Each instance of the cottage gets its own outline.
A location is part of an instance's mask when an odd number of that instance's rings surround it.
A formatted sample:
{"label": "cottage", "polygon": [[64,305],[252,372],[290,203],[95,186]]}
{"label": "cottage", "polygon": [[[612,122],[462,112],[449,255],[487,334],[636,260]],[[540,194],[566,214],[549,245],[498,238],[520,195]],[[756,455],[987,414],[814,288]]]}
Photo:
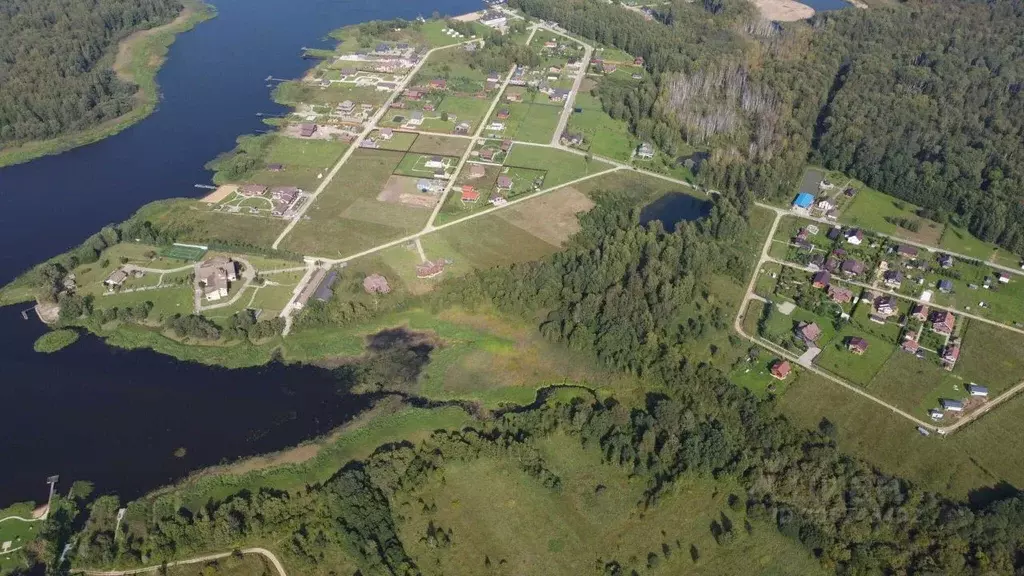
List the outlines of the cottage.
{"label": "cottage", "polygon": [[822,270],[825,260],[824,256],[820,254],[815,254],[817,255],[812,256],[808,262],[808,266],[811,270],[816,271]]}
{"label": "cottage", "polygon": [[355,103],[350,100],[346,100],[337,105],[337,110],[342,113],[347,114],[352,113],[355,109]]}
{"label": "cottage", "polygon": [[896,252],[900,257],[905,258],[915,258],[918,256],[919,252],[918,248],[914,246],[905,244],[901,244],[896,247]]}
{"label": "cottage", "polygon": [[867,340],[859,337],[851,337],[846,341],[847,349],[854,354],[861,355],[867,351],[869,344]]}
{"label": "cottage", "polygon": [[863,242],[864,238],[864,234],[862,230],[858,229],[848,229],[845,234],[845,239],[847,243],[854,245],[859,245]]}
{"label": "cottage", "polygon": [[1001,272],[996,272],[996,277],[999,283],[1004,284],[1008,284],[1010,281],[1010,277],[1007,273],[999,271]]}
{"label": "cottage", "polygon": [[510,113],[509,109],[505,108],[502,108],[504,109],[499,110],[496,116],[499,120],[504,120],[510,117]]}
{"label": "cottage", "polygon": [[422,125],[424,118],[422,111],[415,110],[411,112],[409,119],[407,121],[408,124],[412,126],[417,126]]}
{"label": "cottage", "polygon": [[404,91],[404,96],[406,99],[419,101],[423,97],[423,93],[421,90],[413,89],[409,89]]}
{"label": "cottage", "polygon": [[425,168],[436,169],[441,169],[445,167],[444,161],[441,156],[432,156],[425,163]]}
{"label": "cottage", "polygon": [[812,205],[814,201],[814,196],[808,193],[801,192],[803,193],[798,194],[793,202],[792,206],[794,210],[806,212]]}
{"label": "cottage", "polygon": [[458,123],[453,130],[455,134],[466,135],[469,133],[471,126],[468,122],[463,122]]}
{"label": "cottage", "polygon": [[637,56],[634,60],[634,65],[641,66],[643,66],[645,61],[643,57],[641,56]]}
{"label": "cottage", "polygon": [[853,300],[853,292],[846,288],[833,285],[829,285],[828,290],[828,295],[834,302],[841,303],[847,303]]}
{"label": "cottage", "polygon": [[380,138],[384,140],[391,140],[394,135],[393,129],[389,128],[382,128],[380,131]]}
{"label": "cottage", "polygon": [[375,142],[372,139],[368,138],[360,142],[360,147],[363,148],[376,148],[377,146]]}
{"label": "cottage", "polygon": [[506,175],[500,175],[497,180],[497,188],[507,190],[512,189],[513,183],[512,179]]}
{"label": "cottage", "polygon": [[943,334],[952,334],[955,324],[955,317],[950,311],[940,310],[932,314],[932,329],[936,332]]}
{"label": "cottage", "polygon": [[896,289],[900,288],[904,277],[900,271],[894,270],[888,270],[883,275],[883,280],[885,285],[891,288]]}
{"label": "cottage", "polygon": [[117,269],[111,273],[103,283],[103,284],[109,288],[120,287],[128,278],[128,273],[121,269]]}
{"label": "cottage", "polygon": [[913,338],[909,333],[903,342],[902,346],[901,346],[904,351],[914,354],[918,352],[919,348],[919,344],[917,340]]}
{"label": "cottage", "polygon": [[312,137],[316,132],[318,128],[317,124],[308,123],[304,123],[300,125],[299,130],[300,136],[307,138]]}
{"label": "cottage", "polygon": [[512,93],[511,92],[506,94],[506,100],[510,102],[521,102],[523,98],[521,93],[516,92]]}
{"label": "cottage", "polygon": [[553,102],[564,102],[568,97],[571,91],[563,89],[555,89],[550,96],[550,100]]}
{"label": "cottage", "polygon": [[429,84],[432,89],[439,90],[445,90],[447,87],[447,83],[445,79],[435,79],[431,80]]}
{"label": "cottage", "polygon": [[839,270],[840,266],[839,262],[836,258],[829,256],[824,263],[824,269],[828,270],[833,273]]}
{"label": "cottage", "polygon": [[649,159],[653,158],[654,154],[654,148],[652,144],[648,142],[643,142],[638,148],[636,153],[639,158],[644,159]]}
{"label": "cottage", "polygon": [[780,380],[785,380],[792,371],[792,366],[788,361],[779,359],[775,361],[770,368],[770,372],[773,377]]}
{"label": "cottage", "polygon": [[512,140],[503,140],[501,143],[500,147],[501,151],[506,152],[508,152],[511,148],[513,143]]}
{"label": "cottage", "polygon": [[811,323],[801,322],[796,329],[796,335],[809,345],[813,345],[817,341],[821,334],[821,330],[816,323]]}
{"label": "cottage", "polygon": [[944,415],[942,411],[937,409],[931,409],[928,411],[930,418],[934,421],[941,420]]}
{"label": "cottage", "polygon": [[279,163],[272,163],[267,165],[267,170],[271,172],[280,172],[284,170],[284,165]]}
{"label": "cottage", "polygon": [[976,397],[987,397],[989,394],[987,387],[981,386],[973,383],[969,383],[966,387],[970,395]]}
{"label": "cottage", "polygon": [[427,261],[416,266],[417,278],[422,279],[435,277],[441,274],[444,270],[446,263],[442,258],[436,261]]}
{"label": "cottage", "polygon": [[425,179],[419,179],[416,184],[417,190],[424,193],[430,193],[433,189],[433,184],[431,180]]}
{"label": "cottage", "polygon": [[855,196],[857,192],[854,188],[850,187],[849,187],[844,190],[844,195],[851,198]]}
{"label": "cottage", "polygon": [[[495,150],[489,148],[485,148],[479,151],[480,157],[484,160],[491,161],[495,154]],[[483,168],[481,165],[481,169]]]}
{"label": "cottage", "polygon": [[372,294],[388,294],[391,290],[390,286],[386,278],[380,274],[374,273],[364,279],[363,285],[365,292]]}
{"label": "cottage", "polygon": [[390,82],[381,82],[376,85],[376,90],[384,92],[391,92],[397,88],[397,84]]}
{"label": "cottage", "polygon": [[480,195],[478,191],[476,191],[475,187],[471,185],[463,185],[461,189],[461,200],[463,203],[470,202],[476,202],[479,198]]}
{"label": "cottage", "polygon": [[846,275],[851,276],[863,274],[866,266],[862,263],[853,259],[844,260],[841,266],[841,271]]}
{"label": "cottage", "polygon": [[238,190],[239,194],[245,197],[252,197],[261,196],[267,192],[268,188],[267,186],[258,184],[243,184]]}
{"label": "cottage", "polygon": [[237,272],[236,263],[226,256],[218,256],[207,259],[197,267],[196,279],[202,290],[204,297],[209,301],[215,301],[228,296],[229,283],[237,280]]}
{"label": "cottage", "polygon": [[960,353],[960,346],[957,344],[949,344],[941,351],[941,357],[944,365],[947,370],[952,370],[956,362],[958,361]]}
{"label": "cottage", "polygon": [[950,399],[940,399],[940,404],[943,410],[948,411],[959,412],[963,411],[964,407],[963,403],[959,401]]}
{"label": "cottage", "polygon": [[913,318],[922,322],[927,321],[928,311],[928,306],[919,303],[912,306],[910,315]]}
{"label": "cottage", "polygon": [[874,300],[874,308],[877,314],[887,317],[898,313],[898,306],[894,297],[890,296],[880,296]]}
{"label": "cottage", "polygon": [[941,279],[938,283],[938,288],[940,292],[950,294],[953,290],[953,281],[946,279]]}
{"label": "cottage", "polygon": [[823,270],[814,274],[812,278],[812,287],[820,289],[826,288],[829,284],[831,275],[827,270]]}
{"label": "cottage", "polygon": [[836,209],[830,209],[832,210],[828,210],[826,214],[826,218],[830,220],[838,220],[839,215],[839,211]]}
{"label": "cottage", "polygon": [[954,263],[954,259],[951,255],[947,254],[940,254],[938,257],[938,263],[942,268],[947,269],[953,267]]}

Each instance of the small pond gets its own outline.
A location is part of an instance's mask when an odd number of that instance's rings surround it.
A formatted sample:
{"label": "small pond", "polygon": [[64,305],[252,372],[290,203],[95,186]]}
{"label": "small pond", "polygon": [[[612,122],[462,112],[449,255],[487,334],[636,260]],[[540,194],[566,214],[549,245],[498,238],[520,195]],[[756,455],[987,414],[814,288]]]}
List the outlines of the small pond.
{"label": "small pond", "polygon": [[646,225],[655,220],[660,221],[665,229],[672,233],[680,222],[697,220],[708,216],[712,207],[712,202],[679,192],[672,192],[662,196],[642,209],[640,216],[640,225]]}

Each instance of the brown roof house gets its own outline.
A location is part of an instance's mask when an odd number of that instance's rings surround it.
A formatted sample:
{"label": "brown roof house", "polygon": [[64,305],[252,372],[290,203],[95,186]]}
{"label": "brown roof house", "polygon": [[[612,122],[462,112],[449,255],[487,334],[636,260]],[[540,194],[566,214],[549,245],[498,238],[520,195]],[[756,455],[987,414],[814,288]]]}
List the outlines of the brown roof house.
{"label": "brown roof house", "polygon": [[869,346],[868,341],[860,337],[850,337],[846,343],[847,349],[854,354],[861,355],[866,352]]}
{"label": "brown roof house", "polygon": [[317,124],[309,123],[302,123],[299,128],[299,133],[301,137],[309,138],[313,136],[316,132],[318,128]]}
{"label": "brown roof house", "polygon": [[443,259],[439,259],[435,261],[427,261],[416,266],[417,278],[423,279],[430,278],[440,275],[444,270],[447,262]]}
{"label": "brown roof house", "polygon": [[955,325],[955,317],[951,312],[942,310],[934,312],[932,316],[932,327],[934,331],[944,334],[951,334]]}
{"label": "brown roof house", "polygon": [[208,259],[200,264],[197,269],[196,279],[202,290],[204,297],[209,301],[215,301],[228,296],[230,282],[237,281],[237,274],[236,263],[226,256],[217,256]]}
{"label": "brown roof house", "polygon": [[905,244],[900,244],[896,249],[896,253],[900,256],[904,258],[915,258],[919,255],[919,251],[917,247]]}
{"label": "brown roof house", "polygon": [[814,323],[801,322],[797,327],[796,332],[797,337],[801,338],[807,345],[812,345],[817,341],[821,334],[820,328]]}
{"label": "brown roof house", "polygon": [[243,184],[238,190],[239,194],[246,197],[251,197],[260,196],[266,193],[269,187],[259,184]]}
{"label": "brown roof house", "polygon": [[507,190],[512,188],[513,182],[509,176],[505,175],[500,175],[497,180],[497,186],[499,189],[503,189]]}
{"label": "brown roof house", "polygon": [[118,287],[128,279],[128,273],[121,269],[117,269],[111,273],[103,283],[105,285],[110,288]]}
{"label": "brown roof house", "polygon": [[890,296],[881,296],[875,299],[874,304],[875,312],[884,317],[888,317],[898,313],[898,306],[894,297]]}
{"label": "brown roof house", "polygon": [[814,274],[812,278],[812,287],[820,289],[826,288],[829,284],[830,280],[830,274],[827,270],[823,270]]}
{"label": "brown roof house", "polygon": [[907,352],[912,353],[916,353],[919,349],[919,344],[917,340],[912,336],[914,335],[908,333],[905,338],[902,344],[902,349]]}
{"label": "brown roof house", "polygon": [[853,259],[848,259],[843,262],[841,266],[841,271],[847,275],[859,275],[863,273],[865,269],[865,264]]}
{"label": "brown roof house", "polygon": [[376,273],[365,278],[363,284],[364,289],[367,293],[374,294],[387,294],[391,292],[391,287],[385,277]]}
{"label": "brown roof house", "polygon": [[960,348],[959,344],[948,344],[942,352],[942,361],[946,370],[952,370],[959,358],[960,352]]}
{"label": "brown roof house", "polygon": [[847,303],[853,300],[853,292],[849,289],[840,286],[830,285],[828,288],[828,295],[834,302],[841,303]]}
{"label": "brown roof house", "polygon": [[779,359],[775,361],[770,368],[771,375],[777,379],[782,380],[786,379],[792,370],[792,367],[788,361]]}
{"label": "brown roof house", "polygon": [[928,314],[928,306],[919,303],[912,306],[911,311],[911,317],[918,320],[923,322],[927,320]]}

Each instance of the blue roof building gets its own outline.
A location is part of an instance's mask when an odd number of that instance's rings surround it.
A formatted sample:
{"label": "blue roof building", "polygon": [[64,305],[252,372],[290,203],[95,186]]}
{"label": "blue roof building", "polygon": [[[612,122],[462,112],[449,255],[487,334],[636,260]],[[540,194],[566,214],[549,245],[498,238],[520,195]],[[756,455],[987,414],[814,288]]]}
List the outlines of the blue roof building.
{"label": "blue roof building", "polygon": [[806,209],[810,208],[814,201],[814,196],[808,193],[799,193],[793,203],[793,206],[797,208]]}

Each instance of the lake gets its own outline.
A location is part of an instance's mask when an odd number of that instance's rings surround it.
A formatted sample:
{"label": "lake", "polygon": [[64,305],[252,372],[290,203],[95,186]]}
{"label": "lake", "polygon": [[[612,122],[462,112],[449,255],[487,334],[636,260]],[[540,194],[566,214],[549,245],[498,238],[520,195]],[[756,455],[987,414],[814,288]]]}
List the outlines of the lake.
{"label": "lake", "polygon": [[817,12],[840,10],[846,8],[852,8],[853,6],[843,0],[799,0],[801,3],[811,7]]}
{"label": "lake", "polygon": [[[13,501],[45,498],[45,476],[60,473],[65,487],[74,479],[93,480],[99,490],[131,498],[207,465],[289,446],[337,426],[364,407],[365,400],[337,394],[344,386],[329,372],[314,368],[273,365],[258,369],[226,370],[179,362],[153,352],[114,350],[90,335],[55,355],[34,354],[31,343],[46,329],[36,320],[22,321],[19,307],[0,308],[0,362],[3,367],[0,408],[0,508]],[[194,184],[209,184],[212,174],[202,167],[217,154],[231,149],[237,136],[266,129],[256,113],[279,114],[285,110],[271,101],[265,77],[298,78],[311,64],[300,57],[302,47],[328,46],[326,33],[341,26],[370,20],[464,13],[481,8],[479,0],[380,1],[326,0],[217,0],[219,16],[178,37],[158,78],[163,96],[156,113],[117,136],[55,156],[0,170],[0,283],[6,283],[36,263],[75,246],[105,224],[123,220],[144,204],[157,199],[204,195]],[[177,448],[186,449],[183,458],[173,455]]]}
{"label": "lake", "polygon": [[656,220],[661,222],[664,229],[671,232],[675,231],[680,222],[697,220],[707,216],[710,212],[712,205],[711,201],[704,200],[682,192],[672,192],[662,196],[642,209],[640,216],[640,224],[645,225]]}

